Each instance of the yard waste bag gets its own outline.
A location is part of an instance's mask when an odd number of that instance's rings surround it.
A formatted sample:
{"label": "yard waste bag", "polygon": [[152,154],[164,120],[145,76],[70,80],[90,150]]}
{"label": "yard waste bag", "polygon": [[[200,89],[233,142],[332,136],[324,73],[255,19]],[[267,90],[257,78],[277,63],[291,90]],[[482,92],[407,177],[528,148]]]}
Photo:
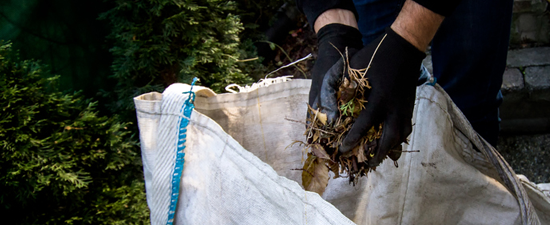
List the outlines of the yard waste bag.
{"label": "yard waste bag", "polygon": [[294,121],[305,121],[310,80],[266,79],[261,85],[241,89],[240,93],[216,94],[207,88],[174,83],[162,93],[149,93],[134,98],[139,128],[148,205],[151,211],[151,224],[393,224],[550,224],[550,197],[548,184],[534,184],[521,175],[517,176],[497,151],[478,135],[441,87],[426,84],[418,86],[413,119],[413,130],[402,150],[420,150],[420,152],[403,153],[396,168],[392,160],[386,160],[374,171],[359,180],[358,184],[352,187],[345,178],[331,179],[323,195],[306,191],[300,184],[304,157],[303,146],[291,145],[294,141],[305,141],[305,125]]}

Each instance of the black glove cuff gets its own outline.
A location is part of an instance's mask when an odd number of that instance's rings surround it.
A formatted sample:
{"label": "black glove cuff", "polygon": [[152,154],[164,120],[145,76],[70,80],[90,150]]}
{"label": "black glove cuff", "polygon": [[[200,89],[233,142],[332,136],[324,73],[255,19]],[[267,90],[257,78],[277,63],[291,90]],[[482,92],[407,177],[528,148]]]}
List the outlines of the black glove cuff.
{"label": "black glove cuff", "polygon": [[363,47],[362,40],[362,35],[357,28],[341,24],[334,23],[326,25],[320,29],[317,33],[318,43],[319,48],[322,48],[328,46],[332,48],[331,43],[333,45],[341,51],[343,51],[345,46],[352,48],[359,49]]}
{"label": "black glove cuff", "polygon": [[296,0],[297,6],[299,10],[303,12],[306,16],[312,30],[315,22],[319,15],[326,11],[330,9],[344,9],[349,10],[353,12],[356,18],[358,18],[358,14],[355,8],[353,1],[349,0],[327,0],[323,1],[313,0]]}

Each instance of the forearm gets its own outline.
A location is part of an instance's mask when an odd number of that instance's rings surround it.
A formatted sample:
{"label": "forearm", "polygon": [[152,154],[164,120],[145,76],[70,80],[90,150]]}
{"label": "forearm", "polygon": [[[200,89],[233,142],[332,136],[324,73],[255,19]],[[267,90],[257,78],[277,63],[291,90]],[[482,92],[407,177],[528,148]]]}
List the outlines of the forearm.
{"label": "forearm", "polygon": [[[319,29],[326,25],[333,23],[339,23],[350,26],[353,26],[353,24],[348,24],[349,20],[353,20],[356,25],[357,12],[355,8],[354,4],[352,0],[321,0],[323,1],[315,0],[296,0],[297,8],[306,15],[308,21],[311,27],[314,28],[316,33],[317,33]],[[318,24],[324,24],[315,28],[317,19],[323,14],[324,14],[322,19],[318,21],[326,21]],[[351,11],[352,16],[347,15]],[[340,19],[340,22],[336,21]]]}
{"label": "forearm", "polygon": [[435,35],[444,18],[444,17],[411,0],[407,0],[397,18],[391,26],[392,29],[398,34],[420,50],[424,52]]}
{"label": "forearm", "polygon": [[357,29],[358,29],[357,21],[355,16],[353,12],[349,10],[343,9],[330,9],[326,11],[319,15],[314,23],[314,29],[316,33],[323,27],[326,25],[336,23],[345,25],[353,27]]}

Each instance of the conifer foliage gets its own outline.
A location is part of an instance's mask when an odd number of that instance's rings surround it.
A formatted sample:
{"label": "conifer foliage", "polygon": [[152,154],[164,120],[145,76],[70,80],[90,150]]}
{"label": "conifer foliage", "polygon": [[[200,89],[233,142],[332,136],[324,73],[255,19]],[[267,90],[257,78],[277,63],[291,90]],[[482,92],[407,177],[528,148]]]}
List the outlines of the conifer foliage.
{"label": "conifer foliage", "polygon": [[134,96],[154,90],[160,91],[174,82],[190,82],[193,77],[199,77],[201,85],[210,87],[219,93],[227,84],[234,83],[242,84],[250,82],[251,78],[244,74],[237,65],[240,55],[239,44],[240,46],[239,33],[244,29],[237,14],[237,9],[235,1],[217,0],[166,0],[146,1],[120,0],[115,2],[114,8],[102,14],[100,18],[109,21],[112,27],[110,38],[114,40],[115,44],[111,51],[115,58],[112,68],[114,72],[114,76],[118,81],[118,106],[125,110],[134,109],[131,100]]}
{"label": "conifer foliage", "polygon": [[11,221],[17,224],[143,224],[148,223],[148,217],[141,166],[136,148],[137,144],[125,128],[129,124],[117,122],[116,118],[100,117],[95,110],[96,103],[77,94],[64,94],[55,90],[56,77],[45,79],[43,67],[35,61],[20,61],[8,43],[0,43],[0,192],[0,214],[5,221]]}

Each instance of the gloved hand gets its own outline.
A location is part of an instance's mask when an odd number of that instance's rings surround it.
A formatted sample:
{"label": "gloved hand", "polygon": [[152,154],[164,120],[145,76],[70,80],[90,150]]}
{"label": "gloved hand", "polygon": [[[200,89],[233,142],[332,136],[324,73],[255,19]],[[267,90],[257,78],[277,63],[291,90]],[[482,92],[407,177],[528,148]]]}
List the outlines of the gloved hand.
{"label": "gloved hand", "polygon": [[[382,137],[375,150],[375,156],[367,163],[372,167],[379,165],[389,151],[398,148],[401,143],[406,141],[407,136],[412,132],[411,120],[414,106],[416,85],[420,72],[420,67],[425,54],[396,33],[391,28],[387,28],[384,34],[353,55],[350,60],[351,68],[360,69],[369,67],[365,76],[373,89],[368,90],[365,97],[367,101],[366,108],[362,110],[350,130],[346,135],[338,151],[343,153],[352,150],[373,126],[383,123]],[[322,112],[327,113],[329,123],[336,120],[339,114],[336,96],[343,74],[342,74],[344,63],[340,60],[325,75],[319,96],[320,108]]]}
{"label": "gloved hand", "polygon": [[318,53],[316,61],[311,71],[312,79],[312,83],[309,95],[309,105],[316,109],[318,104],[315,102],[322,84],[323,78],[328,70],[340,59],[343,58],[341,54],[345,54],[345,48],[348,47],[348,51],[350,55],[354,53],[363,46],[362,43],[362,35],[356,28],[341,24],[329,24],[320,29],[317,33],[318,41]]}

